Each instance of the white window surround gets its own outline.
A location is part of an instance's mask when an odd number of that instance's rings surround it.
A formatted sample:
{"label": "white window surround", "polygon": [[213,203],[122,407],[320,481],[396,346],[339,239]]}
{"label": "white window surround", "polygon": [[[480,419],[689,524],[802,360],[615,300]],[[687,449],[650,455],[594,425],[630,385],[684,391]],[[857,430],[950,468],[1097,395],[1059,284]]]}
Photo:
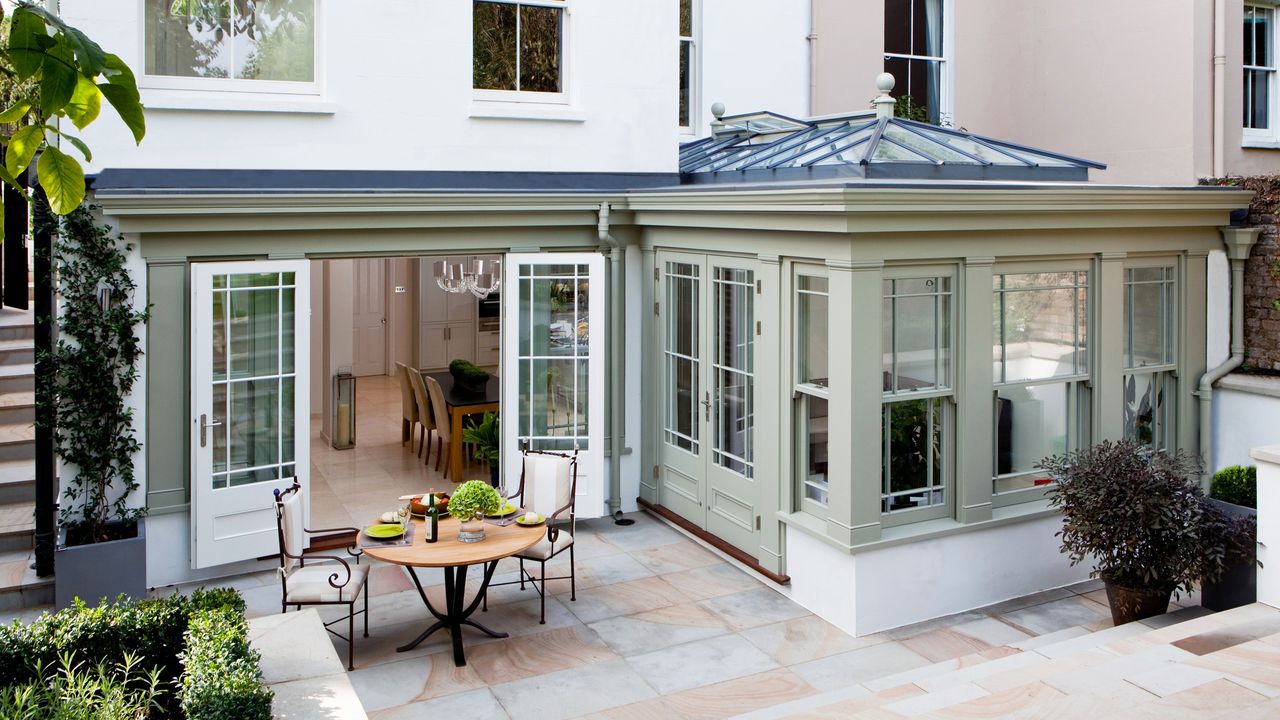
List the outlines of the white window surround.
{"label": "white window surround", "polygon": [[[1265,1],[1244,2],[1244,9],[1253,8],[1271,11],[1270,33],[1267,40],[1271,54],[1270,65],[1251,65],[1252,58],[1242,57],[1246,50],[1242,45],[1241,70],[1256,69],[1269,71],[1268,80],[1268,101],[1267,114],[1269,127],[1264,129],[1246,127],[1243,112],[1240,119],[1242,128],[1242,147],[1261,149],[1280,149],[1280,83],[1277,79],[1280,73],[1277,69],[1277,42],[1280,38],[1280,30],[1277,30],[1276,21],[1280,16],[1280,9],[1277,2]],[[1248,90],[1244,85],[1242,72],[1241,79],[1241,92],[1247,94]]]}
{"label": "white window surround", "polygon": [[698,134],[697,129],[701,126],[700,117],[702,80],[700,51],[702,39],[702,0],[691,0],[691,10],[692,36],[679,35],[679,42],[689,44],[689,81],[688,124],[679,126],[679,131],[682,135],[693,136]]}
{"label": "white window surround", "polygon": [[[941,0],[943,18],[942,53],[937,56],[916,55],[882,52],[882,59],[886,60],[891,58],[923,60],[938,60],[941,73],[939,91],[939,121],[943,126],[951,127],[956,125],[954,113],[955,79],[954,67],[955,63],[955,27],[956,7],[955,0]],[[902,83],[904,79],[898,77],[899,89],[906,87]]]}
{"label": "white window surround", "polygon": [[313,0],[315,4],[314,17],[314,48],[313,81],[299,82],[222,78],[211,78],[153,75],[145,73],[148,38],[146,31],[146,2],[138,2],[137,25],[140,29],[138,51],[139,64],[138,85],[147,109],[204,110],[218,110],[256,112],[292,112],[330,114],[334,112],[334,105],[321,99],[324,82],[325,51],[324,0]]}
{"label": "white window surround", "polygon": [[[556,8],[561,10],[561,92],[545,92],[502,90],[472,88],[472,103],[469,116],[473,118],[497,118],[580,122],[585,120],[585,114],[572,105],[572,72],[574,65],[572,57],[572,0],[483,0],[495,3]],[[474,28],[468,27],[468,37],[474,37]],[[470,60],[475,56],[473,47]],[[505,106],[510,109],[503,110],[498,107]],[[474,12],[469,16],[474,19]]]}

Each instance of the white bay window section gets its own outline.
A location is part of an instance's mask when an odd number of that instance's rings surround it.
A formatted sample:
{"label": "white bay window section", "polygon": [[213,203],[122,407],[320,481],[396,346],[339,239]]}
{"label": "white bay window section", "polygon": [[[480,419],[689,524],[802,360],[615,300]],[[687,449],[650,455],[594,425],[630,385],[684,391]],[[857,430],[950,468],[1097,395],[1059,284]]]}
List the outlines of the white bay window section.
{"label": "white bay window section", "polygon": [[950,503],[948,481],[952,471],[951,451],[954,409],[952,382],[952,281],[949,276],[891,278],[884,281],[883,329],[882,479],[881,484],[882,513],[896,516],[895,520],[918,521],[947,515]]}
{"label": "white bay window section", "polygon": [[1176,358],[1175,353],[1176,290],[1173,266],[1129,267],[1125,269],[1124,306],[1125,347],[1124,360],[1124,436],[1154,450],[1171,451],[1175,449]]}
{"label": "white bay window section", "polygon": [[317,0],[260,0],[254,3],[243,0],[145,0],[143,7],[144,37],[144,86],[161,89],[190,89],[277,93],[312,94],[316,92],[317,70]]}
{"label": "white bay window section", "polygon": [[795,344],[794,417],[798,503],[802,509],[822,515],[828,502],[829,477],[828,472],[829,445],[828,428],[829,380],[829,307],[828,280],[823,269],[797,268],[794,300],[795,312],[793,337]]}
{"label": "white bay window section", "polygon": [[1276,86],[1277,69],[1275,54],[1276,33],[1275,18],[1276,11],[1274,3],[1245,4],[1243,11],[1243,38],[1242,59],[1243,81],[1242,93],[1243,107],[1243,144],[1259,143],[1270,146],[1280,141],[1276,118],[1277,111]]}
{"label": "white bay window section", "polygon": [[999,273],[993,278],[994,361],[993,494],[1014,494],[998,501],[996,505],[1033,499],[1039,494],[1020,492],[1048,485],[1051,481],[1038,465],[1043,458],[1085,447],[1089,439],[1088,290],[1089,273],[1085,271]]}

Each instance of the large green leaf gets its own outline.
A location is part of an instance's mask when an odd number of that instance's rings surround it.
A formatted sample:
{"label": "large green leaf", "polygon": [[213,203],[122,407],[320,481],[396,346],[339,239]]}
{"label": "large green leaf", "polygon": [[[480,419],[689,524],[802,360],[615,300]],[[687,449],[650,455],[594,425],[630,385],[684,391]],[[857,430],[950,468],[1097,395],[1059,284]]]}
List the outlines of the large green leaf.
{"label": "large green leaf", "polygon": [[11,174],[16,174],[29,165],[40,146],[44,141],[44,126],[30,125],[21,128],[10,138],[5,154],[5,167]]}
{"label": "large green leaf", "polygon": [[39,180],[48,198],[50,207],[57,215],[66,215],[78,208],[85,196],[85,182],[83,168],[75,159],[52,146],[46,146],[36,163]]}
{"label": "large green leaf", "polygon": [[102,94],[96,84],[82,74],[77,74],[76,81],[76,86],[70,101],[65,108],[67,116],[77,128],[83,129],[97,118],[100,112],[102,99]]}
{"label": "large green leaf", "polygon": [[133,134],[136,143],[140,143],[145,134],[145,119],[143,113],[143,107],[140,102],[136,88],[130,93],[128,88],[118,85],[106,83],[99,83],[98,88]]}
{"label": "large green leaf", "polygon": [[53,45],[45,54],[40,73],[40,108],[44,117],[50,117],[62,110],[71,99],[76,89],[77,79],[80,75],[75,66],[74,51],[60,36]]}
{"label": "large green leaf", "polygon": [[7,124],[14,123],[20,120],[30,111],[31,107],[30,103],[23,101],[19,101],[9,108],[0,113],[0,124]]}
{"label": "large green leaf", "polygon": [[65,36],[66,40],[73,49],[83,72],[92,77],[101,73],[105,67],[106,53],[99,45],[77,29],[65,23],[61,18],[39,6],[28,6],[24,11],[34,14]]}
{"label": "large green leaf", "polygon": [[48,39],[45,23],[27,7],[19,6],[13,12],[10,29],[8,49],[10,60],[21,81],[33,76],[40,68],[44,59],[44,48],[40,38]]}
{"label": "large green leaf", "polygon": [[78,149],[84,155],[86,162],[92,162],[92,155],[90,149],[86,143],[78,137],[74,136],[59,129],[51,125],[47,125],[46,129],[55,133]]}

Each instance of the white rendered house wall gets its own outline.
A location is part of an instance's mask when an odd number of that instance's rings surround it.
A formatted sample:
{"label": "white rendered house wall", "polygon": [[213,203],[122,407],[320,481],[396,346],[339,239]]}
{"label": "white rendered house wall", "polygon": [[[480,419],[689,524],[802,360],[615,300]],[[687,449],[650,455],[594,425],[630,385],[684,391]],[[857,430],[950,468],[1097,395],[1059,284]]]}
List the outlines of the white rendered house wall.
{"label": "white rendered house wall", "polygon": [[[380,0],[376,4],[354,0],[317,0],[315,93],[264,93],[200,89],[218,85],[195,77],[178,89],[157,87],[176,84],[172,78],[156,79],[145,76],[142,0],[61,0],[61,14],[135,69],[147,111],[148,136],[138,148],[117,118],[105,118],[84,134],[95,155],[89,171],[112,167],[645,172],[672,172],[676,169],[677,5],[646,0],[565,0],[563,102],[484,101],[472,86],[472,0]],[[539,93],[525,93],[521,100],[538,100]]]}

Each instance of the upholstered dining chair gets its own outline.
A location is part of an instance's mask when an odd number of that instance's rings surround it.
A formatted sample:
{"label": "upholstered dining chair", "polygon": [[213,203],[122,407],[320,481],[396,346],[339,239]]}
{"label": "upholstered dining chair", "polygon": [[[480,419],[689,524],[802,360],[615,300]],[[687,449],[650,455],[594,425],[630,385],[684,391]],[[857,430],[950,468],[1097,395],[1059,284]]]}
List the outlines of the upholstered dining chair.
{"label": "upholstered dining chair", "polygon": [[435,422],[437,441],[437,457],[435,469],[440,470],[442,456],[444,461],[444,478],[448,477],[451,449],[451,425],[446,404],[441,386],[435,379],[429,376],[422,376],[425,382]]}
{"label": "upholstered dining chair", "polygon": [[[363,614],[364,637],[368,637],[368,566],[358,565],[361,551],[352,546],[346,552],[355,559],[354,565],[342,557],[313,554],[304,558],[304,539],[307,534],[349,531],[356,534],[357,528],[341,528],[309,530],[303,526],[301,486],[295,477],[293,485],[284,491],[274,490],[279,546],[282,614],[292,605],[298,610],[304,605],[347,605],[347,616],[323,624],[327,631],[348,642],[348,670],[353,670],[354,615]],[[330,627],[346,619],[349,633],[345,636]],[[364,596],[364,608],[361,612],[353,609],[360,595]]]}
{"label": "upholstered dining chair", "polygon": [[401,392],[402,406],[402,447],[408,441],[411,452],[413,450],[414,434],[419,418],[418,406],[411,380],[408,367],[403,363],[397,361],[395,365],[397,378]]}
{"label": "upholstered dining chair", "polygon": [[[574,539],[576,528],[576,497],[577,451],[572,454],[529,450],[523,451],[520,485],[510,497],[519,506],[535,512],[546,517],[546,533],[536,544],[516,556],[520,562],[520,579],[501,583],[491,583],[489,587],[519,583],[522,591],[527,581],[539,592],[541,599],[540,624],[545,624],[546,581],[570,579],[571,601],[576,601],[576,574],[574,556]],[[569,574],[565,576],[547,577],[546,562],[567,550],[569,554]],[[536,577],[526,570],[525,561],[538,563],[540,571]]]}
{"label": "upholstered dining chair", "polygon": [[[406,371],[415,399],[421,431],[421,440],[418,453],[419,457],[423,457],[423,449],[426,448],[424,464],[430,464],[430,443],[433,431],[438,435],[439,431],[430,397],[421,372],[416,369],[406,366]],[[439,455],[439,448],[437,448],[437,464]]]}

